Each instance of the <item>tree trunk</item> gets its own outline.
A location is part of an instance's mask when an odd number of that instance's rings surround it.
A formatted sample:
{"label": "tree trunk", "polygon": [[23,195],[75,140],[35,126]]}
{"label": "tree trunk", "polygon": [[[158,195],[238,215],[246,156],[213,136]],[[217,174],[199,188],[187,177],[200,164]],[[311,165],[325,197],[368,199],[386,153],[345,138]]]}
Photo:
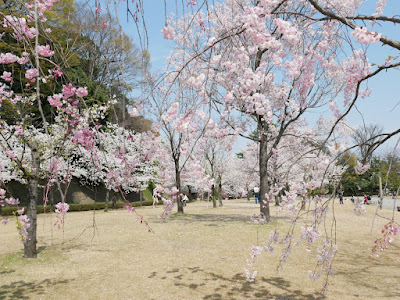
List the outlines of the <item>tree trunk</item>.
{"label": "tree trunk", "polygon": [[216,198],[217,198],[215,186],[213,184],[212,187],[212,194],[213,208],[216,208],[217,206]]}
{"label": "tree trunk", "polygon": [[177,197],[176,202],[177,200],[177,212],[183,214],[184,212],[184,208],[182,200],[180,195],[181,189],[181,184],[179,166],[179,160],[175,160],[175,169],[176,183],[176,187],[178,190],[179,191]]}
{"label": "tree trunk", "polygon": [[140,202],[140,206],[142,206],[142,190],[139,191]]}
{"label": "tree trunk", "polygon": [[28,236],[24,244],[24,258],[37,258],[37,251],[36,247],[37,241],[36,233],[37,231],[37,192],[38,182],[37,178],[29,178],[28,181],[28,198],[27,217],[29,218],[29,222],[30,226],[27,230]]}
{"label": "tree trunk", "polygon": [[112,203],[112,207],[113,209],[117,209],[117,196],[115,192],[113,190],[112,194],[113,193]]}
{"label": "tree trunk", "polygon": [[32,162],[33,176],[28,178],[28,201],[27,212],[26,214],[29,219],[30,226],[27,230],[28,236],[24,243],[24,258],[37,258],[37,247],[36,249],[37,241],[37,200],[38,196],[37,192],[38,184],[38,174],[40,166],[39,156],[38,154],[36,145],[31,146],[32,156]]}
{"label": "tree trunk", "polygon": [[302,196],[301,202],[301,206],[300,210],[305,210],[306,206],[306,197],[304,196]]}
{"label": "tree trunk", "polygon": [[[264,203],[265,198],[265,194],[269,192],[268,177],[267,170],[268,156],[267,139],[267,135],[263,132],[267,129],[262,126],[261,127],[259,123],[260,142],[259,155],[259,161],[260,183],[259,197],[260,203],[260,212],[265,218],[268,223],[270,220],[270,214],[269,203]],[[259,121],[264,124],[264,121]]]}
{"label": "tree trunk", "polygon": [[280,192],[279,194],[275,196],[275,206],[279,206],[280,204],[280,196],[281,198]]}
{"label": "tree trunk", "polygon": [[107,212],[108,212],[109,199],[110,191],[108,188],[106,191],[105,203],[105,207],[104,211]]}
{"label": "tree trunk", "polygon": [[379,172],[379,189],[380,193],[379,208],[382,209],[383,203],[383,194],[384,192],[382,188],[382,185],[381,172]]}
{"label": "tree trunk", "polygon": [[218,196],[219,206],[221,207],[223,206],[222,199],[222,184],[220,180],[218,192]]}

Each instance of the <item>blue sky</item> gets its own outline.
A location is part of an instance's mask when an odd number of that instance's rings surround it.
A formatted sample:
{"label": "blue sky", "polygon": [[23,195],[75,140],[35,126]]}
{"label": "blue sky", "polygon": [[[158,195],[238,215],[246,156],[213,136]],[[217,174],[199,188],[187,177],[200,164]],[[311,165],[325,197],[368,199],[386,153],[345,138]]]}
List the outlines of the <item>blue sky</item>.
{"label": "blue sky", "polygon": [[[357,104],[358,111],[354,110],[348,117],[349,123],[354,126],[362,124],[364,119],[365,124],[379,124],[383,126],[385,132],[389,132],[399,128],[400,124],[400,94],[396,88],[400,83],[400,72],[397,70],[392,70],[388,72],[384,72],[369,80],[368,85],[373,91],[371,97],[364,99],[360,99]],[[148,49],[150,53],[153,70],[162,69],[165,65],[165,56],[167,56],[173,47],[173,42],[165,40],[160,32],[165,24],[165,12],[163,0],[143,0],[144,4],[144,14],[149,44]],[[389,55],[399,55],[398,51],[394,51],[388,47],[376,44],[370,45],[368,51],[370,62],[382,64]],[[139,44],[137,30],[133,21],[126,22],[126,4],[122,3],[120,17],[124,27],[125,32],[134,38],[134,43]],[[383,27],[375,25],[374,30],[378,32],[384,32],[385,35],[395,40],[400,40],[400,33],[399,26],[390,25]],[[400,15],[400,0],[389,0],[383,15]],[[376,0],[368,0],[364,3],[362,12],[366,14],[374,12]],[[172,0],[166,0],[168,16],[177,12],[175,5],[178,1]],[[390,151],[393,147],[398,137],[388,142],[379,149],[378,153]],[[238,152],[245,143],[243,140],[233,149]],[[178,13],[182,13],[182,7],[179,7]],[[185,11],[191,7],[184,7]]]}

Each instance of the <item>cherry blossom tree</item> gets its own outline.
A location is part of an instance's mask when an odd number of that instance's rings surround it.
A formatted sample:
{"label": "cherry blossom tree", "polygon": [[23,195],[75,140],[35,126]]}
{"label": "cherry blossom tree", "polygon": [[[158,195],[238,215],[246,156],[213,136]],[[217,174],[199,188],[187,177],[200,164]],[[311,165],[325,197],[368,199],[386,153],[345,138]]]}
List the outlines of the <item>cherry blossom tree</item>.
{"label": "cherry blossom tree", "polygon": [[[200,96],[222,116],[227,124],[244,136],[249,129],[257,129],[258,136],[254,138],[259,144],[260,194],[263,201],[269,190],[267,165],[288,129],[303,123],[305,112],[329,103],[335,113],[336,102],[335,97],[344,89],[344,106],[348,105],[350,96],[354,90],[351,86],[344,86],[349,83],[344,74],[349,71],[357,78],[366,74],[368,67],[364,62],[364,53],[356,52],[348,58],[338,59],[337,50],[341,44],[334,24],[327,23],[320,27],[314,26],[313,21],[291,15],[284,18],[273,14],[279,7],[279,3],[264,1],[257,2],[239,1],[227,1],[209,8],[206,16],[201,10],[194,14],[187,14],[182,19],[175,22],[171,20],[164,30],[169,32],[168,39],[173,35],[176,46],[185,54],[173,62],[177,71],[176,80],[184,81],[196,88]],[[269,220],[269,211],[268,204],[260,201],[260,210]]]}
{"label": "cherry blossom tree", "polygon": [[[21,5],[20,16],[1,14],[3,31],[1,38],[15,41],[19,46],[6,53],[0,53],[0,63],[4,69],[0,84],[0,100],[2,115],[0,121],[1,179],[3,184],[10,180],[17,180],[28,185],[28,211],[18,210],[18,226],[24,245],[24,256],[30,258],[37,257],[36,244],[37,212],[39,180],[45,180],[44,204],[47,205],[47,196],[51,186],[56,186],[61,196],[61,202],[56,205],[57,225],[61,226],[65,213],[69,210],[65,201],[66,192],[73,173],[78,176],[84,172],[73,158],[86,157],[94,169],[100,171],[99,179],[104,179],[101,174],[105,172],[106,181],[110,188],[129,191],[140,184],[148,181],[154,174],[153,157],[159,141],[155,133],[146,133],[139,135],[120,129],[115,125],[103,126],[105,117],[113,101],[99,103],[88,97],[87,87],[77,87],[68,82],[68,78],[64,76],[62,69],[53,59],[56,50],[47,33],[51,31],[46,26],[46,12],[50,10],[56,1],[44,2],[38,0]],[[17,205],[19,201],[0,189],[0,204]],[[49,124],[44,111],[45,106],[50,107],[53,123]],[[51,91],[47,98],[42,94],[42,90]],[[129,203],[126,208],[131,212],[135,210]],[[57,49],[61,54],[63,49]],[[107,150],[109,155],[103,155]]]}
{"label": "cherry blossom tree", "polygon": [[97,135],[96,142],[100,151],[94,157],[91,151],[82,146],[74,148],[72,155],[74,158],[71,163],[71,175],[79,179],[82,184],[104,184],[107,190],[106,203],[108,199],[110,190],[118,193],[127,194],[131,192],[137,192],[146,189],[149,183],[156,180],[156,175],[158,170],[157,163],[159,159],[157,150],[160,145],[160,137],[151,132],[137,133],[131,130],[124,129],[115,124],[108,123]]}
{"label": "cherry blossom tree", "polygon": [[179,213],[184,213],[184,208],[180,194],[182,193],[182,176],[185,173],[195,172],[199,168],[190,169],[188,165],[189,161],[194,160],[193,155],[199,148],[199,141],[203,134],[208,120],[207,115],[197,106],[196,99],[191,97],[190,92],[180,89],[172,92],[161,88],[157,93],[153,92],[151,107],[149,111],[151,115],[150,119],[155,121],[154,125],[155,130],[160,130],[163,141],[164,152],[167,157],[161,161],[164,171],[161,175],[165,176],[164,181],[165,187],[175,186],[176,190],[179,195],[175,195]]}
{"label": "cherry blossom tree", "polygon": [[[346,148],[337,138],[347,115],[355,106],[357,100],[368,96],[371,92],[364,84],[371,78],[386,70],[397,68],[397,54],[375,65],[369,62],[366,44],[381,43],[398,50],[398,43],[372,30],[355,24],[367,21],[399,23],[396,18],[381,16],[386,1],[379,1],[377,11],[372,16],[356,15],[362,1],[315,1],[267,0],[262,1],[227,1],[213,5],[190,2],[192,9],[180,19],[169,19],[162,32],[167,40],[173,40],[180,51],[180,58],[174,61],[175,80],[193,86],[201,98],[235,130],[242,136],[246,136],[246,132],[257,130],[257,135],[252,137],[259,145],[258,160],[259,164],[261,196],[266,202],[261,201],[262,218],[269,220],[268,202],[279,192],[283,183],[290,183],[286,196],[282,197],[282,209],[295,216],[291,221],[295,224],[299,213],[299,200],[314,204],[314,208],[305,213],[313,213],[313,224],[305,224],[301,229],[301,238],[308,243],[316,242],[322,234],[317,228],[325,218],[328,205],[333,197],[326,201],[319,195],[312,192],[326,184],[331,176],[340,176],[343,170],[335,168],[334,161]],[[324,269],[326,278],[333,273],[331,266],[336,249],[335,241],[327,235],[321,245],[318,265]],[[332,118],[326,122],[326,129],[320,136],[316,130],[307,134],[307,128],[317,128],[319,124],[309,124],[308,113],[312,110],[318,113],[323,106],[330,107]],[[286,234],[280,242],[284,246],[281,263],[285,263],[293,247],[293,224],[291,233]],[[382,135],[374,148],[400,132],[396,131]],[[279,239],[274,231],[264,249],[270,249]],[[369,166],[362,162],[356,169],[362,174]],[[259,255],[261,248],[255,246],[250,257],[254,258]],[[355,213],[362,213],[362,205],[355,205]],[[302,147],[293,153],[285,148]],[[248,279],[254,278],[253,273],[247,270]],[[315,279],[320,273],[311,272],[310,276]],[[393,233],[390,223],[385,232]],[[352,29],[351,36],[347,34],[348,27]]]}
{"label": "cherry blossom tree", "polygon": [[205,135],[202,140],[202,147],[204,150],[203,164],[205,167],[207,174],[209,174],[213,181],[211,194],[212,192],[213,207],[217,207],[217,198],[219,202],[219,206],[222,206],[223,191],[227,191],[225,184],[224,186],[225,176],[229,171],[229,152],[231,152],[236,139],[235,135],[229,135],[229,130],[221,130],[214,121],[210,120]]}

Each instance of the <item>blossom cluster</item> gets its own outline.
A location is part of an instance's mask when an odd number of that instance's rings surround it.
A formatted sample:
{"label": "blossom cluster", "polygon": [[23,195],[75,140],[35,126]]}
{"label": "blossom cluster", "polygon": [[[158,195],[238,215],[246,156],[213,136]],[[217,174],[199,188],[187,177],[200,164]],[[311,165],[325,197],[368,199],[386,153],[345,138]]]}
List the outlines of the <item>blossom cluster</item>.
{"label": "blossom cluster", "polygon": [[359,175],[363,174],[369,170],[371,166],[369,163],[363,164],[361,162],[357,161],[357,163],[355,167],[354,168],[355,173]]}
{"label": "blossom cluster", "polygon": [[394,236],[398,235],[399,231],[399,229],[397,225],[392,221],[384,225],[384,227],[381,231],[382,237],[378,239],[375,240],[374,245],[371,252],[372,252],[371,257],[374,256],[379,257],[379,251],[381,252],[385,252],[388,248],[389,244],[391,244],[394,240]]}
{"label": "blossom cluster", "polygon": [[379,33],[367,31],[369,30],[365,27],[356,27],[352,33],[350,34],[353,36],[358,39],[356,41],[356,42],[364,44],[371,44],[375,43],[379,41],[381,37],[381,34]]}

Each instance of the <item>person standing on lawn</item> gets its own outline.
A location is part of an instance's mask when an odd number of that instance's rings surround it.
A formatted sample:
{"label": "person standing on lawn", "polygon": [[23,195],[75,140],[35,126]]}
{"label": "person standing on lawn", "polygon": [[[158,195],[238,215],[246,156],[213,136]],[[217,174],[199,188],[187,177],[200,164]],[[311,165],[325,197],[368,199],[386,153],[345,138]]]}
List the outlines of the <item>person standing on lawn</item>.
{"label": "person standing on lawn", "polygon": [[338,193],[340,202],[340,204],[344,204],[343,201],[343,191],[341,188]]}
{"label": "person standing on lawn", "polygon": [[253,190],[255,199],[255,203],[258,204],[259,202],[259,187],[257,186],[255,186]]}

